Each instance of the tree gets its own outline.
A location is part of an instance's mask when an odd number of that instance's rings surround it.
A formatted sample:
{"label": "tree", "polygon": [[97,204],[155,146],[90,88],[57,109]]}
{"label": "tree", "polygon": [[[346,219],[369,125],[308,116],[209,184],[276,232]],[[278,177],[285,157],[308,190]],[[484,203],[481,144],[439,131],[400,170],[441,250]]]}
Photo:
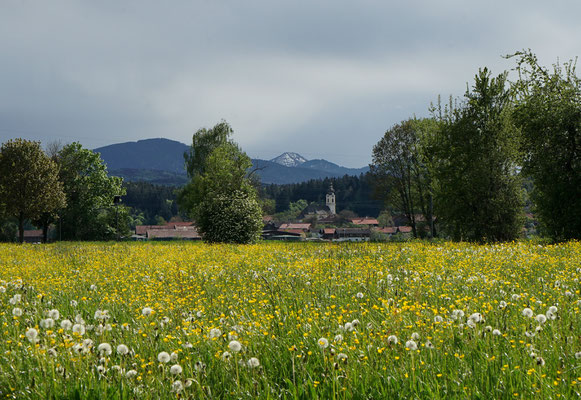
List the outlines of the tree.
{"label": "tree", "polygon": [[199,130],[194,136],[188,164],[188,170],[191,180],[179,195],[180,204],[188,210],[204,240],[208,242],[251,243],[259,239],[262,226],[262,213],[255,188],[249,179],[247,171],[252,165],[250,159],[235,143],[228,139],[232,130],[225,121],[210,130]]}
{"label": "tree", "polygon": [[60,178],[63,183],[68,205],[62,212],[59,222],[59,230],[64,240],[101,240],[114,239],[120,235],[116,228],[120,225],[117,213],[124,215],[125,210],[115,210],[113,204],[114,196],[121,196],[125,194],[121,178],[108,176],[106,167],[99,154],[84,148],[76,142],[64,146],[58,154],[57,159],[60,166]]}
{"label": "tree", "polygon": [[370,167],[370,172],[374,177],[377,191],[383,199],[397,210],[403,212],[411,225],[414,237],[418,237],[418,222],[415,216],[419,213],[424,215],[426,221],[432,221],[432,214],[430,204],[432,190],[430,173],[425,158],[427,152],[423,150],[424,142],[424,136],[433,131],[432,122],[413,119],[409,119],[393,126],[385,134],[373,148],[372,163]]}
{"label": "tree", "polygon": [[519,154],[518,149],[518,131],[510,119],[511,105],[509,93],[505,87],[507,74],[504,73],[495,78],[491,78],[489,71],[485,68],[475,76],[475,83],[471,91],[465,93],[465,103],[451,113],[450,117],[444,121],[430,149],[435,157],[434,177],[436,182],[436,213],[441,220],[454,240],[484,241],[508,241],[519,237],[523,224],[523,201],[522,184],[518,169]]}
{"label": "tree", "polygon": [[534,209],[541,225],[541,231],[558,240],[581,239],[581,79],[576,76],[575,63],[571,61],[562,65],[554,64],[552,72],[538,64],[537,58],[530,50],[512,54],[518,60],[516,69],[520,79],[512,85],[515,103],[513,116],[522,132],[522,149],[524,154],[523,173],[533,178],[533,189],[531,195],[534,205]]}
{"label": "tree", "polygon": [[63,192],[63,186],[58,179],[58,167],[42,150],[39,142],[34,142],[21,139],[15,139],[4,143],[0,149],[0,196],[3,200],[5,210],[7,214],[15,216],[18,220],[19,240],[21,244],[24,239],[24,221],[38,218],[44,213],[49,213],[62,207],[66,204]]}

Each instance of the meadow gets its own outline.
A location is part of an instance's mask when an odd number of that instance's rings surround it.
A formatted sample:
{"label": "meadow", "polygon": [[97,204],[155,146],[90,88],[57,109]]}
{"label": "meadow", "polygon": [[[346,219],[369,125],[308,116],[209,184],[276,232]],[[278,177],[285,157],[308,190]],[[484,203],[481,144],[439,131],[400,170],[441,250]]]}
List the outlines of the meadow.
{"label": "meadow", "polygon": [[0,245],[0,398],[27,399],[74,398],[156,399],[161,398],[208,399],[225,398],[300,399],[475,398],[544,398],[581,398],[581,243],[545,245],[522,243],[486,246],[447,243],[357,244],[286,244],[266,243],[249,246],[176,243],[66,243],[46,245]]}

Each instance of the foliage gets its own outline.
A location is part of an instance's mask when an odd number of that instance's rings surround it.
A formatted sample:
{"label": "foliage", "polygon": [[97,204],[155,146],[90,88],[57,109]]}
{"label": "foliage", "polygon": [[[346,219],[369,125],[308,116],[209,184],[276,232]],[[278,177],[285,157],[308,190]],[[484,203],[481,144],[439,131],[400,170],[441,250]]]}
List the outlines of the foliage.
{"label": "foliage", "polygon": [[516,398],[573,399],[581,397],[581,335],[578,269],[581,259],[581,243],[575,242],[550,246],[528,243],[486,246],[457,243],[412,242],[403,244],[297,244],[265,243],[250,246],[208,245],[201,243],[61,243],[44,246],[0,245],[0,326],[0,389],[3,397],[22,399],[86,398],[129,399],[354,399],[512,399]]}
{"label": "foliage", "polygon": [[116,211],[113,205],[114,196],[125,194],[121,178],[107,176],[107,169],[99,154],[84,148],[77,141],[63,147],[56,157],[60,168],[59,175],[64,187],[68,206],[62,211],[59,221],[59,233],[64,240],[102,240],[113,239],[119,236],[122,232],[116,232],[116,225],[111,223],[115,217]]}
{"label": "foliage", "polygon": [[291,202],[287,210],[285,211],[274,214],[274,221],[283,223],[286,222],[291,222],[296,220],[304,209],[309,205],[307,201],[303,199],[300,199],[294,202]]}
{"label": "foliage", "polygon": [[514,118],[522,131],[522,144],[524,155],[523,172],[533,179],[532,197],[535,207],[535,213],[539,218],[543,232],[556,240],[581,239],[581,79],[576,75],[574,62],[570,61],[562,66],[558,64],[554,65],[552,72],[538,64],[537,58],[530,50],[515,53],[519,78],[512,88],[515,97]]}
{"label": "foliage", "polygon": [[59,168],[42,150],[39,142],[34,142],[21,139],[15,139],[2,144],[0,151],[0,198],[3,204],[4,212],[17,218],[19,226],[19,241],[23,243],[24,221],[37,218],[44,213],[50,213],[65,205],[65,197],[63,193],[63,186],[58,179]]}
{"label": "foliage", "polygon": [[374,217],[378,215],[382,207],[382,201],[373,199],[373,189],[372,180],[369,175],[353,176],[346,175],[340,178],[328,178],[292,184],[276,185],[265,185],[260,188],[261,197],[275,200],[277,213],[289,210],[290,204],[298,201],[302,199],[310,203],[325,205],[325,197],[330,185],[333,185],[335,192],[338,212],[344,209],[348,209],[361,216],[370,216]]}
{"label": "foliage", "polygon": [[123,198],[124,205],[133,208],[134,218],[142,214],[140,219],[142,224],[152,225],[156,223],[156,217],[159,216],[168,221],[173,218],[180,216],[177,203],[176,188],[170,186],[156,185],[145,182],[124,182],[123,185],[126,191],[126,195]]}
{"label": "foliage", "polygon": [[[184,188],[180,195],[180,202],[188,210],[204,240],[210,242],[245,243],[255,242],[260,236],[262,225],[262,210],[258,202],[256,190],[247,175],[247,171],[252,165],[249,157],[234,143],[230,141],[224,141],[208,153],[208,143],[217,144],[216,137],[226,139],[230,131],[228,124],[220,124],[211,133],[205,132],[199,135],[198,141],[194,140],[192,147],[192,153],[196,155],[191,182]],[[196,152],[194,148],[198,144],[202,147],[202,151]],[[203,154],[203,165],[199,161]]]}
{"label": "foliage", "polygon": [[505,89],[506,73],[492,79],[486,67],[476,75],[473,89],[465,94],[466,102],[453,112],[450,118],[445,120],[433,142],[431,150],[434,155],[434,175],[437,183],[436,204],[436,213],[445,225],[448,232],[454,240],[487,241],[508,241],[519,237],[523,224],[522,214],[523,208],[522,183],[518,170],[518,131],[510,119],[510,93]]}
{"label": "foliage", "polygon": [[370,172],[373,176],[377,191],[380,192],[380,197],[395,210],[403,212],[412,228],[414,237],[418,237],[418,227],[417,214],[421,213],[426,221],[432,221],[431,197],[432,189],[430,171],[426,157],[429,152],[425,150],[427,135],[433,135],[437,127],[434,120],[425,120],[409,119],[393,126],[385,134],[373,149]]}
{"label": "foliage", "polygon": [[203,128],[194,133],[189,152],[184,154],[186,165],[186,169],[190,178],[193,178],[197,175],[204,173],[205,170],[206,160],[215,149],[221,145],[231,142],[230,137],[233,131],[228,122],[222,121],[210,129]]}

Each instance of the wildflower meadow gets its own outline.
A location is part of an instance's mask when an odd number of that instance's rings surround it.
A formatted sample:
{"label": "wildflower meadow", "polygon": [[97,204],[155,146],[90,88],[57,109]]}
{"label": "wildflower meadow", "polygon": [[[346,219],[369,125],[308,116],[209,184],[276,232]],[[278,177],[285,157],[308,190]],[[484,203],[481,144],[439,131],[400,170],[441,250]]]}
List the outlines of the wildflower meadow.
{"label": "wildflower meadow", "polygon": [[485,246],[453,243],[351,244],[266,243],[248,246],[177,243],[61,243],[44,246],[0,244],[0,397],[18,399],[83,398],[142,399],[173,398],[193,399],[242,398],[282,399],[493,398],[581,398],[581,243],[543,245],[524,243]]}

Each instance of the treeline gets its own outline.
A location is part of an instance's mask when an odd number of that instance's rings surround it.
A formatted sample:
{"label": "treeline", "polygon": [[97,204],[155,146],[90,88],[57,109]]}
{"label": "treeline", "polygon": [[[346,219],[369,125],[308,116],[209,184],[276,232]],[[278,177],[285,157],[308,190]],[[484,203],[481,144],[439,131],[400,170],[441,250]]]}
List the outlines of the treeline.
{"label": "treeline", "polygon": [[[404,211],[416,237],[428,230],[431,235],[471,241],[510,241],[518,238],[523,230],[525,205],[532,209],[540,223],[540,233],[555,240],[581,239],[581,80],[575,75],[575,63],[556,64],[551,71],[539,65],[536,56],[529,51],[514,53],[518,79],[511,83],[506,72],[494,77],[486,68],[479,71],[472,86],[461,99],[444,105],[439,101],[432,109],[432,117],[424,119],[412,118],[392,126],[374,147],[371,171],[378,188],[391,208]],[[526,195],[524,187],[530,187],[530,199]]]}
{"label": "treeline", "polygon": [[43,241],[47,241],[50,225],[57,224],[54,233],[56,239],[69,240],[105,240],[117,238],[129,233],[130,217],[127,208],[120,204],[121,198],[125,193],[121,185],[122,179],[114,177],[109,177],[104,163],[99,155],[75,142],[64,146],[53,142],[45,152],[38,142],[16,139],[4,143],[0,148],[0,236],[5,240],[12,240],[17,229],[19,242],[24,241],[24,228],[33,225],[43,230]]}
{"label": "treeline", "polygon": [[178,209],[176,189],[174,186],[157,185],[145,182],[124,182],[123,185],[126,193],[123,197],[123,202],[125,206],[130,207],[133,221],[133,227],[136,225],[153,225],[162,224],[173,219],[182,218]]}
{"label": "treeline", "polygon": [[264,210],[274,213],[279,213],[287,211],[292,203],[296,203],[301,200],[305,200],[308,204],[313,203],[324,205],[327,192],[332,184],[335,192],[336,197],[337,211],[348,210],[360,216],[370,216],[377,217],[382,209],[384,203],[380,200],[374,200],[373,195],[374,189],[371,175],[363,174],[359,176],[350,176],[346,175],[339,178],[328,178],[321,180],[311,180],[306,182],[280,185],[271,184],[262,186],[260,190],[261,198],[270,200],[274,202],[274,207],[269,210]]}

